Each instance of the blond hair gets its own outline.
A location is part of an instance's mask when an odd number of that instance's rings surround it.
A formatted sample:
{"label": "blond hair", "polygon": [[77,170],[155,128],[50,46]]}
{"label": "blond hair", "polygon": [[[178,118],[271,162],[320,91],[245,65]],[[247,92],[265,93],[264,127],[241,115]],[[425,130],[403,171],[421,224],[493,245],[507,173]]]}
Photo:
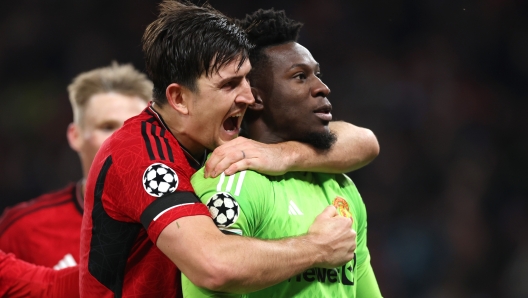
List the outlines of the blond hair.
{"label": "blond hair", "polygon": [[80,74],[74,78],[72,82],[68,87],[69,99],[72,107],[74,122],[78,124],[82,124],[84,109],[88,101],[93,95],[113,92],[128,96],[136,96],[148,102],[152,99],[152,95],[153,85],[146,75],[138,71],[130,64],[124,64],[120,65],[116,62],[112,62],[110,66],[98,68]]}

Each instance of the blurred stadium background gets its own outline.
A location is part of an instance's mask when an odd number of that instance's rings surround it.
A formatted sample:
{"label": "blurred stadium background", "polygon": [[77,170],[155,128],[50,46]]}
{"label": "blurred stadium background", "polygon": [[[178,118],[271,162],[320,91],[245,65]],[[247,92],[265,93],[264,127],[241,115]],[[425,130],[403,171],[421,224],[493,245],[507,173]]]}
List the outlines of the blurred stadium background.
{"label": "blurred stadium background", "polygon": [[[285,9],[289,16],[305,23],[300,40],[321,64],[325,82],[331,87],[334,118],[370,128],[377,135],[381,148],[380,156],[369,166],[351,174],[364,198],[369,213],[369,247],[378,281],[385,297],[528,297],[528,171],[528,101],[528,2],[520,0],[443,1],[423,0],[364,1],[332,0],[279,1],[275,0],[210,0],[210,4],[232,17],[240,17],[259,8]],[[158,1],[92,0],[73,1],[57,0],[2,1],[0,5],[0,210],[82,177],[78,157],[67,145],[65,133],[72,116],[65,88],[78,72],[107,65],[113,60],[144,70],[140,41],[144,28],[156,17]]]}

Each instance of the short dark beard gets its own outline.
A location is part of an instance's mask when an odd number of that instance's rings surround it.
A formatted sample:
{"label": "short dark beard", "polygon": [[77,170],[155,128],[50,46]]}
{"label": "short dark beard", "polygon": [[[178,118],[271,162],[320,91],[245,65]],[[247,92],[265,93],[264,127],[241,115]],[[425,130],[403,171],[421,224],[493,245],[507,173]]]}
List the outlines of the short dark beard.
{"label": "short dark beard", "polygon": [[298,141],[305,143],[306,143],[311,145],[317,149],[323,150],[327,150],[331,148],[335,143],[337,141],[337,137],[333,132],[329,131],[324,131],[326,132],[311,132],[307,134]]}

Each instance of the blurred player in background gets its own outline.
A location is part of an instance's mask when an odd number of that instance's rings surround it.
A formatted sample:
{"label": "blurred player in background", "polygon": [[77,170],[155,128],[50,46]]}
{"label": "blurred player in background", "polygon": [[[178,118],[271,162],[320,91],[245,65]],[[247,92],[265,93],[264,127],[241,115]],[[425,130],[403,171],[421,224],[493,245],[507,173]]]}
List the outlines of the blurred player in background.
{"label": "blurred player in background", "polygon": [[[223,144],[225,154],[220,154],[216,164],[211,166],[212,176],[226,164],[234,162],[235,167],[249,165],[271,170],[298,168],[303,169],[306,165],[324,168],[329,164],[355,164],[357,156],[347,156],[347,152],[334,151],[321,153],[309,145],[295,142],[267,145],[248,140],[237,141],[231,147],[228,142],[237,137],[245,110],[254,100],[246,77],[251,67],[247,58],[251,46],[244,32],[229,19],[208,5],[201,7],[175,1],[163,1],[158,18],[147,27],[143,39],[147,71],[154,84],[153,103],[139,115],[129,120],[104,143],[95,158],[87,179],[85,207],[81,234],[80,297],[180,297],[180,270],[199,286],[218,290],[245,291],[266,287],[315,265],[326,268],[340,266],[353,258],[355,234],[350,228],[351,220],[326,212],[317,217],[307,234],[299,237],[270,241],[240,237],[234,238],[221,233],[211,219],[209,211],[197,198],[190,183],[190,176],[202,166],[208,152]],[[371,149],[359,155],[360,163],[373,158]],[[355,143],[349,142],[340,146],[355,147]],[[245,159],[254,159],[257,163],[245,163]]]}
{"label": "blurred player in background", "polygon": [[[354,258],[342,266],[332,269],[312,268],[273,286],[243,296],[252,297],[358,297],[377,298],[381,296],[371,264],[367,244],[367,216],[365,206],[353,182],[345,174],[329,174],[306,172],[292,172],[279,176],[266,176],[253,171],[244,171],[231,176],[221,175],[214,179],[204,178],[203,168],[192,177],[192,185],[203,203],[207,205],[217,226],[224,232],[263,239],[280,239],[304,234],[321,211],[330,206],[335,206],[338,215],[353,219],[352,229],[357,230],[357,246]],[[293,140],[304,142],[322,150],[330,150],[337,139],[328,127],[331,117],[331,105],[327,98],[330,90],[321,80],[320,67],[308,50],[297,42],[302,24],[286,17],[284,11],[259,10],[240,21],[240,26],[247,31],[249,39],[256,46],[250,53],[252,68],[249,76],[255,101],[249,108],[242,124],[248,135],[257,141],[268,143],[275,143]],[[182,285],[184,297],[237,297],[243,295],[216,293],[194,286],[184,275]]]}
{"label": "blurred player in background", "polygon": [[15,254],[17,258],[35,264],[58,269],[77,265],[79,260],[80,232],[83,210],[83,200],[85,180],[95,155],[102,143],[129,118],[138,114],[145,108],[152,97],[152,84],[145,75],[137,71],[130,65],[119,65],[115,62],[109,66],[95,69],[78,75],[68,87],[69,97],[73,111],[73,121],[67,129],[67,137],[71,148],[79,154],[82,166],[83,178],[76,183],[72,183],[59,191],[43,195],[30,201],[21,203],[11,208],[6,209],[0,220],[0,249]]}
{"label": "blurred player in background", "polygon": [[73,298],[79,296],[78,271],[78,267],[71,267],[59,270],[55,270],[47,267],[34,265],[18,259],[12,254],[7,254],[0,250],[0,297],[4,298],[48,298],[46,297],[55,298],[62,297]]}

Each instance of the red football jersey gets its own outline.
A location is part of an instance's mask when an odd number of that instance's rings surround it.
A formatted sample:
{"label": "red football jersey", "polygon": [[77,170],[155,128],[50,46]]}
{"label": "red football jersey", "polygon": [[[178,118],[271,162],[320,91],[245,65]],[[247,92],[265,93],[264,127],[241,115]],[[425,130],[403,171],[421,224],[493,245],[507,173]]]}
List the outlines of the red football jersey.
{"label": "red football jersey", "polygon": [[44,195],[30,201],[21,203],[11,208],[6,209],[0,220],[0,249],[7,253],[13,253],[19,259],[38,265],[50,267],[63,268],[76,265],[79,261],[80,237],[80,231],[82,220],[82,200],[80,183],[74,184],[72,183],[62,190]]}
{"label": "red football jersey", "polygon": [[193,159],[170,132],[159,115],[150,105],[141,114],[126,121],[123,127],[114,133],[105,142],[98,152],[92,165],[86,185],[85,210],[81,232],[80,290],[83,297],[178,297],[180,292],[180,273],[176,266],[155,245],[159,235],[167,225],[181,217],[197,215],[211,216],[209,211],[194,194],[190,181],[191,176],[203,164]]}
{"label": "red football jersey", "polygon": [[27,263],[21,260],[16,259],[13,254],[6,254],[0,250],[0,297],[8,297],[12,298],[21,297],[37,297],[41,298],[46,297],[79,297],[78,266],[68,268],[60,270],[55,270],[45,267]]}

